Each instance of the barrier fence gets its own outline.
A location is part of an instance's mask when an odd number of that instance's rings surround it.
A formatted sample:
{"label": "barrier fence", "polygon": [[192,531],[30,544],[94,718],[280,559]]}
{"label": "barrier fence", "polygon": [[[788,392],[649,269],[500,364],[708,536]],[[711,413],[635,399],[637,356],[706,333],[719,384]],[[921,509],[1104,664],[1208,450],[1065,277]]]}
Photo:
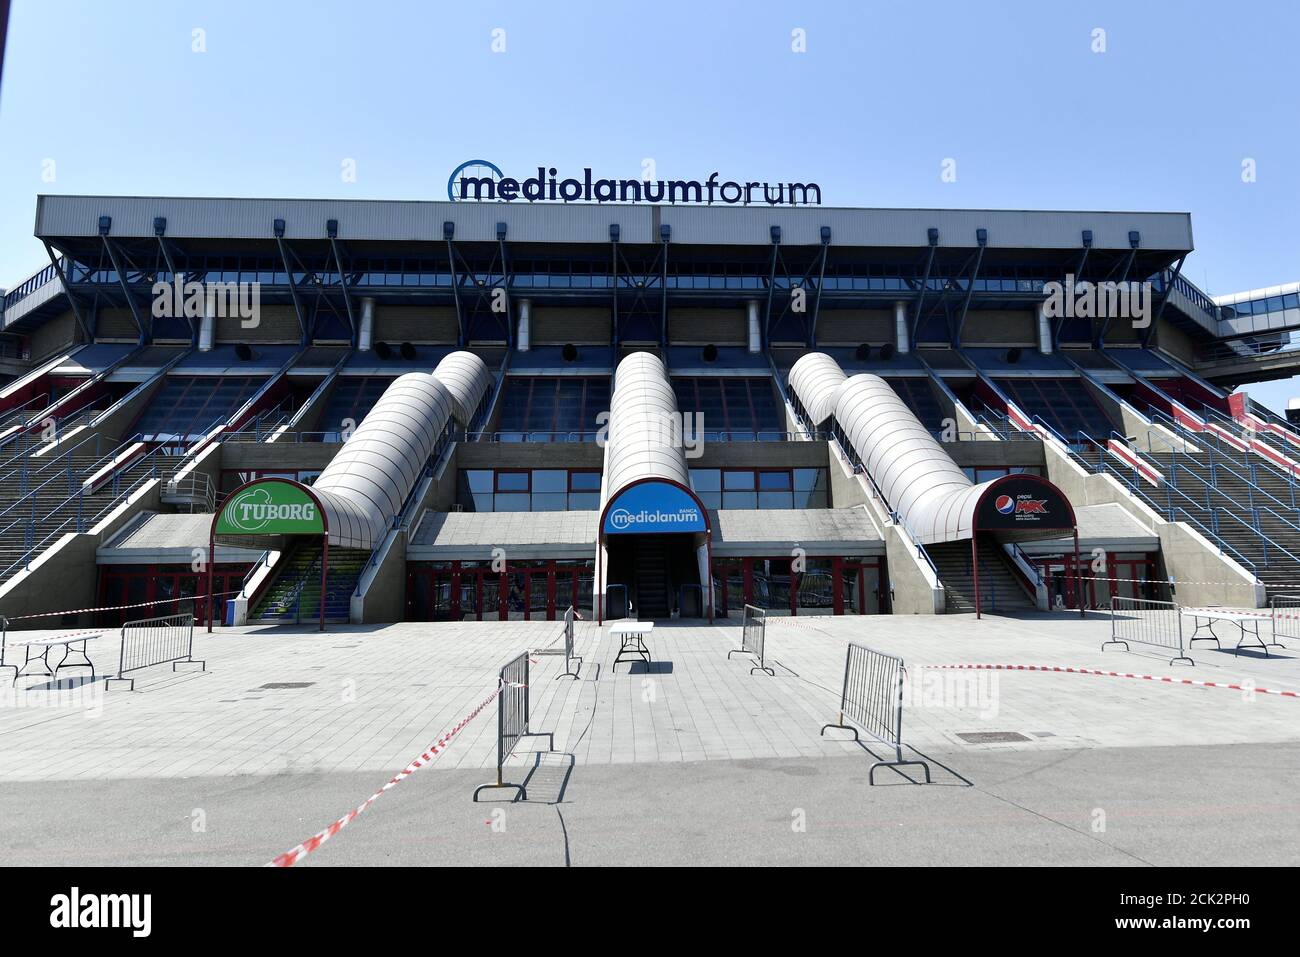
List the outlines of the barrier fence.
{"label": "barrier fence", "polygon": [[565,658],[565,671],[561,674],[556,676],[557,680],[564,677],[576,679],[580,676],[578,670],[581,666],[582,658],[574,653],[576,612],[573,606],[569,606],[565,613],[563,621],[563,648],[546,648],[535,650],[533,654],[539,656],[546,656],[563,654]]}
{"label": "barrier fence", "polygon": [[497,754],[496,782],[482,785],[475,789],[472,799],[477,802],[482,791],[496,789],[515,789],[519,800],[527,800],[526,785],[506,782],[504,778],[504,766],[507,759],[520,740],[525,737],[544,736],[550,740],[550,748],[554,747],[553,734],[549,732],[530,732],[529,727],[530,693],[529,678],[530,652],[524,652],[506,664],[499,673]]}
{"label": "barrier fence", "polygon": [[1300,594],[1274,595],[1270,602],[1270,609],[1272,621],[1272,644],[1279,644],[1279,638],[1300,639]]}
{"label": "barrier fence", "polygon": [[728,660],[735,654],[749,654],[758,662],[749,672],[761,671],[774,676],[774,671],[765,665],[765,637],[766,611],[746,603],[743,610],[742,629],[742,648],[728,651]]}
{"label": "barrier fence", "polygon": [[128,673],[171,662],[173,673],[178,663],[199,663],[205,671],[207,662],[193,658],[193,615],[188,613],[126,622],[121,629],[121,647],[117,675],[109,680],[127,682],[134,690],[134,679],[125,677]]}
{"label": "barrier fence", "polygon": [[0,615],[0,672],[7,668],[14,670],[14,679],[15,683],[20,669],[18,666],[6,661],[6,655],[7,635],[9,628],[9,619]]}
{"label": "barrier fence", "polygon": [[855,741],[860,740],[859,728],[880,742],[894,748],[895,761],[876,761],[869,770],[869,783],[873,786],[875,769],[882,767],[922,766],[925,770],[926,784],[931,781],[929,764],[922,760],[904,760],[902,753],[902,718],[904,686],[906,671],[903,659],[883,653],[857,643],[849,643],[846,654],[845,669],[838,722],[824,725],[821,730],[822,736],[829,727],[853,731]]}
{"label": "barrier fence", "polygon": [[1111,601],[1111,638],[1101,644],[1103,652],[1109,645],[1123,645],[1128,652],[1130,643],[1139,643],[1162,648],[1176,653],[1170,658],[1170,665],[1181,660],[1193,665],[1194,661],[1186,655],[1182,608],[1173,602],[1115,596]]}

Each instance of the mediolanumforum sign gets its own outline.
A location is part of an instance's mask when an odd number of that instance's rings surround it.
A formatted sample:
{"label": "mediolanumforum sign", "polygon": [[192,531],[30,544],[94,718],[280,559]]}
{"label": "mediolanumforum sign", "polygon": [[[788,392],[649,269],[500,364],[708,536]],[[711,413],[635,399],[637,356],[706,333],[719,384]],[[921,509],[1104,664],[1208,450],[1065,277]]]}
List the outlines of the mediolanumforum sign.
{"label": "mediolanumforum sign", "polygon": [[494,163],[479,159],[459,164],[448,179],[448,198],[452,201],[540,202],[635,203],[758,205],[822,205],[821,190],[817,183],[722,180],[716,170],[705,180],[637,178],[594,178],[591,167],[583,167],[581,177],[562,177],[556,167],[538,166],[535,175],[522,179],[507,176]]}

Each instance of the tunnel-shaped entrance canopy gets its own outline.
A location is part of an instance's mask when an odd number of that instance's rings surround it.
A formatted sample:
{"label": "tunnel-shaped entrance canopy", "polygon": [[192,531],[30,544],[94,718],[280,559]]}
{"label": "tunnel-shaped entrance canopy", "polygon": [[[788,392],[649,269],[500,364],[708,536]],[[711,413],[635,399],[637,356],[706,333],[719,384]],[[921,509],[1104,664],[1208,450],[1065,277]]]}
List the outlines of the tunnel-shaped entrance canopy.
{"label": "tunnel-shaped entrance canopy", "polygon": [[975,485],[884,378],[868,373],[847,377],[830,356],[809,352],[794,364],[788,378],[790,389],[815,427],[833,419],[833,429],[845,453],[867,473],[891,508],[901,516],[917,544],[926,545],[971,539],[977,531],[991,531],[1004,540],[1024,540],[1074,528],[1074,514],[1063,494],[1045,478],[1029,475],[1011,475]]}
{"label": "tunnel-shaped entrance canopy", "polygon": [[266,478],[251,481],[234,490],[220,510],[214,515],[210,528],[207,569],[208,631],[212,630],[216,604],[213,583],[217,539],[221,539],[229,544],[240,544],[265,551],[282,550],[284,539],[295,536],[319,536],[322,544],[321,575],[320,630],[325,630],[325,593],[327,585],[330,527],[329,513],[314,490],[298,482],[282,478]]}
{"label": "tunnel-shaped entrance canopy", "polygon": [[693,492],[678,483],[664,479],[644,479],[627,486],[605,505],[601,515],[600,532],[602,540],[608,535],[628,534],[703,533],[710,529],[707,512]]}
{"label": "tunnel-shaped entrance canopy", "polygon": [[1038,476],[1027,474],[1017,474],[1003,477],[974,488],[981,492],[973,508],[973,531],[978,532],[992,532],[999,540],[1016,541],[1047,537],[1049,532],[1072,531],[1076,528],[1076,517],[1071,504],[1054,484]]}

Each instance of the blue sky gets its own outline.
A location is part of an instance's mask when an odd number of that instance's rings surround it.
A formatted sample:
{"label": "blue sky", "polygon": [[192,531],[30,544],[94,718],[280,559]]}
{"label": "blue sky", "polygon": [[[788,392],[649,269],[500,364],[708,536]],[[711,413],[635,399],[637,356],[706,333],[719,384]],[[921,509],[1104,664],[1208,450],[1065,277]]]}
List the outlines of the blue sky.
{"label": "blue sky", "polygon": [[[660,176],[816,181],[830,205],[1178,210],[1192,212],[1196,247],[1185,273],[1211,295],[1300,279],[1300,128],[1294,51],[1300,5],[1190,2],[978,3],[932,0],[924,4],[841,2],[474,3],[202,2],[14,0],[0,96],[0,285],[11,285],[47,262],[31,231],[38,192],[441,199],[450,170],[465,158],[482,157],[514,170],[545,164],[639,177],[643,158],[654,158]],[[1295,381],[1251,388],[1275,408],[1300,389]],[[940,165],[955,158],[957,182],[941,182]],[[1257,182],[1242,183],[1241,162],[1255,159]],[[806,53],[790,49],[795,28],[806,31]],[[1092,52],[1095,28],[1105,29],[1106,52]],[[340,176],[346,159],[356,161],[355,183]],[[504,30],[505,52],[492,52],[494,29]],[[207,52],[192,52],[194,29],[202,30]]]}

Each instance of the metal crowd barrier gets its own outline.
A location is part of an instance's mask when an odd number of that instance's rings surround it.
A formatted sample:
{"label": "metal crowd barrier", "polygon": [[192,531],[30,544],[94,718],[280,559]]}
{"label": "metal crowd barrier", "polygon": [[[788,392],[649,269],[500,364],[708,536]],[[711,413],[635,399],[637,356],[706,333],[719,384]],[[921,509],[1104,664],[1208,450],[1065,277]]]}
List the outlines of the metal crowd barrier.
{"label": "metal crowd barrier", "polygon": [[[563,648],[546,648],[534,650],[533,654],[539,656],[559,655],[563,654],[565,658],[565,671],[561,674],[556,676],[557,680],[564,677],[577,679],[579,675],[578,670],[581,666],[582,658],[574,653],[576,611],[573,606],[569,606],[564,615],[564,629],[563,633],[564,643]],[[576,661],[577,667],[573,666]]]}
{"label": "metal crowd barrier", "polygon": [[750,675],[759,670],[773,676],[775,671],[765,665],[765,632],[766,612],[754,606],[746,604],[743,609],[742,632],[742,648],[728,651],[728,661],[735,653],[748,654],[757,661],[757,665],[751,668]]}
{"label": "metal crowd barrier", "polygon": [[14,677],[15,683],[19,670],[19,666],[7,662],[5,657],[6,653],[7,635],[9,624],[8,617],[0,616],[0,672],[6,668],[12,669],[15,673]]}
{"label": "metal crowd barrier", "polygon": [[127,673],[170,662],[174,673],[178,663],[197,663],[206,671],[206,661],[192,658],[193,640],[193,615],[187,613],[126,622],[121,629],[121,647],[118,672],[109,681],[126,681],[134,690],[134,679],[125,677]]}
{"label": "metal crowd barrier", "polygon": [[1272,644],[1280,644],[1279,639],[1284,638],[1300,639],[1300,594],[1274,595],[1270,602],[1270,607],[1272,622]]}
{"label": "metal crowd barrier", "polygon": [[504,782],[504,764],[521,738],[532,736],[544,736],[550,738],[550,748],[554,748],[553,733],[547,732],[534,733],[529,730],[530,689],[529,684],[529,658],[531,653],[526,651],[507,663],[499,673],[500,689],[498,700],[497,771],[496,782],[482,785],[475,789],[472,799],[477,802],[482,791],[494,789],[513,789],[517,791],[517,800],[528,800],[525,785]]}
{"label": "metal crowd barrier", "polygon": [[1123,645],[1125,650],[1129,651],[1129,643],[1141,643],[1176,652],[1170,660],[1170,665],[1182,660],[1191,665],[1196,664],[1186,653],[1182,622],[1182,609],[1177,603],[1117,596],[1111,599],[1111,638],[1101,645],[1103,652],[1109,645]]}
{"label": "metal crowd barrier", "polygon": [[878,741],[893,748],[896,760],[875,762],[869,770],[869,783],[874,786],[874,771],[880,767],[922,766],[925,770],[926,784],[931,782],[929,764],[922,760],[904,760],[902,753],[902,718],[904,683],[906,673],[903,659],[882,653],[861,644],[848,643],[839,718],[838,722],[824,725],[821,730],[822,736],[828,728],[840,728],[853,731],[855,741],[859,740],[859,727]]}

